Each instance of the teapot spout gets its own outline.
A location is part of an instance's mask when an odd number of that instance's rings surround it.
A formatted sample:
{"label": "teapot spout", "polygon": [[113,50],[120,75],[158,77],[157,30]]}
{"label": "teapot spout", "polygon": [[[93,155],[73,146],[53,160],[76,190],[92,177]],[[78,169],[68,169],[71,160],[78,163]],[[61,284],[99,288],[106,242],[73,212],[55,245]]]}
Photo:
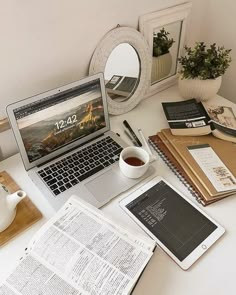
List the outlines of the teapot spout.
{"label": "teapot spout", "polygon": [[9,210],[14,210],[19,202],[24,198],[26,197],[26,193],[24,191],[20,190],[19,190],[14,193],[7,196],[7,203]]}

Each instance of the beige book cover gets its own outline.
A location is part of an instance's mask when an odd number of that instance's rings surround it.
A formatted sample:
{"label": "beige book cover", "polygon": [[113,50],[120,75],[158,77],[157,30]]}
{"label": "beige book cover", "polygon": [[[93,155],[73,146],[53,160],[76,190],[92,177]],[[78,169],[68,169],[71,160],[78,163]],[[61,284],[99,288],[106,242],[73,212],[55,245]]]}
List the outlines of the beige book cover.
{"label": "beige book cover", "polygon": [[211,196],[225,196],[235,193],[231,191],[223,192],[218,192],[206,176],[198,164],[191,155],[187,147],[196,145],[205,144],[209,144],[221,160],[231,172],[236,177],[236,161],[234,157],[236,153],[236,145],[233,143],[219,139],[211,135],[197,136],[176,136],[172,135],[170,129],[163,129],[162,133],[184,161]]}
{"label": "beige book cover", "polygon": [[[207,204],[212,202],[215,198],[208,193],[208,192],[201,183],[196,176],[182,158],[177,152],[171,144],[167,141],[163,133],[158,133],[159,136],[163,143],[172,155],[174,157],[177,163],[172,164],[176,166],[178,162],[178,167],[176,167],[179,171],[182,175],[184,171],[184,175],[185,179],[187,174],[187,179],[186,179],[194,190],[198,192],[199,197],[202,201],[203,205],[207,205]],[[173,162],[173,159],[170,161]]]}
{"label": "beige book cover", "polygon": [[192,194],[201,204],[205,206],[225,197],[224,195],[214,196],[210,195],[189,167],[182,158],[168,141],[162,132],[158,132],[157,135],[150,136],[149,138],[152,143],[152,146],[158,148],[164,156],[169,167],[177,176],[184,185],[188,187],[189,190]]}

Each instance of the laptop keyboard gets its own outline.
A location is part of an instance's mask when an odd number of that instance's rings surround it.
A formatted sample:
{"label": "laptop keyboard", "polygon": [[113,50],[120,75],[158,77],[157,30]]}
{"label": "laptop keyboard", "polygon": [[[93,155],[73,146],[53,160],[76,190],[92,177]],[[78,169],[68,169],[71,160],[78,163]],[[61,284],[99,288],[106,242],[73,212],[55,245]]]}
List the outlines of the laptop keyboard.
{"label": "laptop keyboard", "polygon": [[80,150],[37,172],[53,193],[56,196],[75,185],[98,172],[108,166],[114,163],[119,160],[119,156],[121,151],[122,151],[122,147],[110,137],[108,136],[87,147]]}

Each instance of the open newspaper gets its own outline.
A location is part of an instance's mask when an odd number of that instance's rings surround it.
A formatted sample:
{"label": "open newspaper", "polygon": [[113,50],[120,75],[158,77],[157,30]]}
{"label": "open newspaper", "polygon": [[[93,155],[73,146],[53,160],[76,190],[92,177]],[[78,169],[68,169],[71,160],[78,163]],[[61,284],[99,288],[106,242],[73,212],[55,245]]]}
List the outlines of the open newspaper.
{"label": "open newspaper", "polygon": [[17,267],[10,275],[0,286],[0,295],[13,295],[18,294],[31,295],[48,294],[52,295],[61,294],[65,295],[70,294],[76,295],[85,294],[100,294],[102,295],[129,294],[152,255],[155,244],[151,239],[141,239],[122,228],[107,218],[101,211],[82,201],[78,200],[77,196],[72,196],[64,206],[38,231],[29,244],[27,252]]}

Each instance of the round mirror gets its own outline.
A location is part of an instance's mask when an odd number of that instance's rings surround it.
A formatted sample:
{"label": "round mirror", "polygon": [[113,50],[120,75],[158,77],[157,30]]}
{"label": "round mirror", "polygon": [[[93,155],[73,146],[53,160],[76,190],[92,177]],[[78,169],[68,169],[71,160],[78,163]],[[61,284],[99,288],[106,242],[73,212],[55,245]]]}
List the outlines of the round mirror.
{"label": "round mirror", "polygon": [[91,60],[89,74],[94,74],[103,71],[105,80],[107,93],[108,107],[109,113],[116,115],[127,112],[136,106],[145,95],[150,84],[151,74],[151,63],[150,50],[146,41],[140,32],[132,28],[126,27],[118,27],[110,31],[109,31],[101,41],[95,50]]}
{"label": "round mirror", "polygon": [[140,63],[139,58],[136,51],[130,44],[126,43],[122,43],[113,49],[113,50],[107,60],[105,67],[104,75],[106,86],[107,92],[112,100],[120,101],[124,101],[128,99],[134,92],[138,85],[140,72]]}

